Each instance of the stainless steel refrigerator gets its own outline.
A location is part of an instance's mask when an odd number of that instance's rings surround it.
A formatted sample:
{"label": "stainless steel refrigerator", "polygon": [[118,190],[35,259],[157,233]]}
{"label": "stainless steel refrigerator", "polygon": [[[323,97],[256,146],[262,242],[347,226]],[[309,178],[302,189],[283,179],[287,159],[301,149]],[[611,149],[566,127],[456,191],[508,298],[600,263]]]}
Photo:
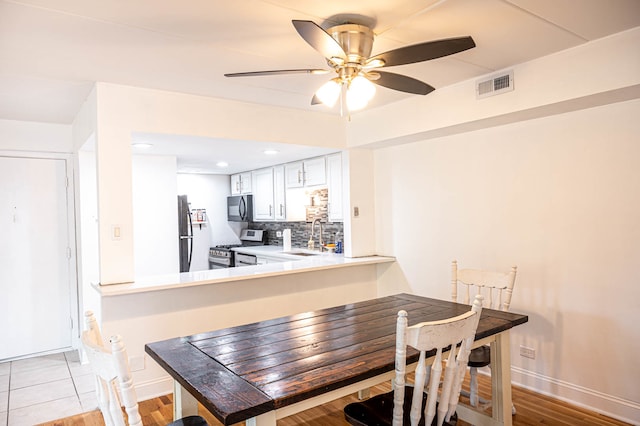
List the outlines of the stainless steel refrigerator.
{"label": "stainless steel refrigerator", "polygon": [[189,272],[190,268],[193,251],[193,227],[189,204],[186,195],[178,195],[178,212],[179,234],[179,250],[180,272]]}

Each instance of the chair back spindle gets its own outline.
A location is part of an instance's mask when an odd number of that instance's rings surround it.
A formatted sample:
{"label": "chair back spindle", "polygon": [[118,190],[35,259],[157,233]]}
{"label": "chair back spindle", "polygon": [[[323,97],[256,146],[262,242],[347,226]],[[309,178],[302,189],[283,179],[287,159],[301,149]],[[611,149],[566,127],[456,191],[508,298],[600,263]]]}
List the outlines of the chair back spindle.
{"label": "chair back spindle", "polygon": [[95,317],[91,311],[86,311],[85,316],[85,330],[82,334],[81,339],[83,347],[95,375],[96,385],[96,391],[99,407],[103,415],[106,426],[124,426],[126,423],[120,406],[124,406],[127,415],[128,425],[133,426],[141,426],[142,422],[138,407],[138,403],[131,372],[129,366],[127,352],[120,336],[116,335],[110,338],[110,349],[105,348],[102,339]]}
{"label": "chair back spindle", "polygon": [[[475,297],[471,311],[456,317],[445,320],[429,322],[408,326],[407,313],[403,311],[398,312],[396,355],[396,371],[394,397],[393,426],[402,426],[406,367],[406,347],[410,346],[420,352],[418,364],[416,368],[413,395],[410,412],[411,425],[417,425],[422,415],[424,415],[426,425],[430,425],[437,413],[437,424],[441,425],[451,417],[456,409],[471,347],[473,343],[482,307],[482,294]],[[443,373],[443,352],[450,347],[444,361],[444,376],[439,403],[436,408],[440,383]],[[424,413],[422,411],[422,395],[428,382],[427,400]],[[426,353],[434,349],[436,353],[431,364],[427,366]]]}
{"label": "chair back spindle", "polygon": [[484,295],[484,307],[493,309],[506,311],[509,310],[510,305],[517,272],[517,267],[513,266],[509,272],[500,272],[477,269],[458,269],[457,260],[452,261],[451,284],[451,296],[452,301],[460,303],[469,304],[472,297],[478,294]]}
{"label": "chair back spindle", "polygon": [[[453,260],[451,267],[451,293],[453,302],[469,304],[470,294],[481,294],[485,296],[485,307],[505,311],[509,310],[517,271],[517,267],[513,266],[509,272],[499,272],[476,269],[458,269],[457,261]],[[470,402],[472,406],[478,406],[481,402],[487,406],[490,402],[479,397],[477,377],[478,368],[489,366],[491,362],[491,352],[489,346],[483,346],[473,350],[470,356],[469,364],[470,368]],[[457,294],[460,288],[461,295]]]}
{"label": "chair back spindle", "polygon": [[[442,426],[446,421],[447,425],[454,425],[458,417],[455,414],[467,364],[482,310],[483,295],[476,295],[471,310],[455,317],[436,321],[424,322],[409,327],[407,311],[399,310],[396,322],[395,370],[394,389],[390,392],[381,394],[364,401],[348,404],[344,409],[345,419],[354,426],[389,424],[396,426],[407,424],[414,426],[421,424]],[[408,345],[419,352],[419,357],[415,372],[414,387],[406,386],[406,377],[407,349]],[[439,390],[440,380],[443,374],[444,362],[444,376],[441,393]],[[428,392],[424,392],[426,385]]]}

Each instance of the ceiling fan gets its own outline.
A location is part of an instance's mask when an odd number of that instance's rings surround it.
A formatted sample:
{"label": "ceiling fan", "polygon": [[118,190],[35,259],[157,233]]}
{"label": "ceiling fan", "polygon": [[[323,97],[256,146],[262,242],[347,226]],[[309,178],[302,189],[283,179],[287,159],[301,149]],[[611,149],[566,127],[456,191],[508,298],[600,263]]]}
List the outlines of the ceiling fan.
{"label": "ceiling fan", "polygon": [[[467,50],[476,46],[471,36],[437,40],[408,46],[371,56],[374,34],[372,29],[364,25],[349,23],[333,26],[326,31],[312,21],[304,20],[293,20],[292,22],[299,35],[312,47],[325,57],[328,65],[337,75],[318,90],[310,103],[314,105],[321,103],[332,107],[340,96],[349,112],[365,107],[375,92],[375,87],[371,82],[387,88],[413,94],[425,95],[435,90],[432,86],[419,80],[403,75],[379,70],[382,68],[421,62],[446,56]],[[241,77],[289,74],[325,74],[332,71],[324,69],[287,69],[280,70],[244,72],[223,74],[227,77]]]}

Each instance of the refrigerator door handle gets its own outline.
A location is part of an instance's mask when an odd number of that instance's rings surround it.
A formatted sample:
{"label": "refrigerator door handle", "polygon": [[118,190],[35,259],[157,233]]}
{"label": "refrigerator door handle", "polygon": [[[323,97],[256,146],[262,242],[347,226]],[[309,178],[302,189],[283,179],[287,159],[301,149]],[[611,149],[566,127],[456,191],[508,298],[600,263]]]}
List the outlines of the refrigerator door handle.
{"label": "refrigerator door handle", "polygon": [[188,260],[188,265],[187,272],[189,272],[192,258],[193,248],[193,228],[192,219],[191,215],[189,211],[187,211],[187,215],[189,226],[190,233],[188,235],[189,242],[190,244]]}

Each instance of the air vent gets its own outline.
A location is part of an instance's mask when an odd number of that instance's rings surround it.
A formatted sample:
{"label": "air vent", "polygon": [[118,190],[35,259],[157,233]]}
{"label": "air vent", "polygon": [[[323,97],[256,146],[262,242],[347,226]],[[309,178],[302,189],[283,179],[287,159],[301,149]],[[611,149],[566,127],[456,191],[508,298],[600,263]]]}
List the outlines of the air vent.
{"label": "air vent", "polygon": [[476,91],[477,99],[479,99],[495,95],[514,90],[513,72],[512,70],[507,72],[492,76],[490,78],[478,81],[476,85]]}

